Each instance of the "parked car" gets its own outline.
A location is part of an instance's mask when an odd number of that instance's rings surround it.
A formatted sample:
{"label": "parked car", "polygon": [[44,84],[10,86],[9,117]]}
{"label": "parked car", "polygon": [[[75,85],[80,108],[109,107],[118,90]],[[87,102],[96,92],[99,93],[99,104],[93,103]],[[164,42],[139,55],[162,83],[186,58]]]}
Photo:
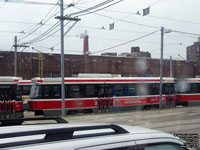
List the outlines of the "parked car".
{"label": "parked car", "polygon": [[[12,126],[4,126],[0,128],[0,149],[26,150],[97,150],[101,149],[112,150],[176,150],[187,150],[187,148],[181,146],[185,143],[178,138],[170,134],[166,133],[156,130],[150,129],[134,126],[125,125],[109,124],[71,124],[64,121],[60,119],[57,124],[53,123],[47,123],[43,124],[39,123],[35,124]],[[28,119],[25,121],[29,121]]]}

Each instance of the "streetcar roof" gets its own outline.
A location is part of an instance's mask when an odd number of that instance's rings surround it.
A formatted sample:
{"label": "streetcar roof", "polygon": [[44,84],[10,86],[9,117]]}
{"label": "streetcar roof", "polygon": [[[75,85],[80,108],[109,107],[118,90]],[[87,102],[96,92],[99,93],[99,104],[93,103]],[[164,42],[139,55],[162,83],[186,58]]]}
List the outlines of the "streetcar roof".
{"label": "streetcar roof", "polygon": [[30,80],[19,80],[18,84],[21,85],[32,85],[32,81]]}
{"label": "streetcar roof", "polygon": [[[68,78],[64,78],[64,80],[65,84],[74,83],[72,84],[81,83],[91,83],[95,84],[106,83],[158,83],[160,82],[160,78],[158,77],[122,77],[104,78],[84,78],[70,77]],[[61,82],[61,78],[59,77],[60,78],[56,77],[58,78],[36,78],[32,79],[32,83],[50,84],[60,84]],[[163,80],[163,82],[168,83],[172,83],[176,80],[174,78],[170,78],[164,77]]]}
{"label": "streetcar roof", "polygon": [[0,84],[17,84],[20,79],[23,79],[20,77],[6,76],[0,76]]}
{"label": "streetcar roof", "polygon": [[178,82],[182,82],[191,83],[200,83],[200,78],[183,78],[181,79],[177,79]]}

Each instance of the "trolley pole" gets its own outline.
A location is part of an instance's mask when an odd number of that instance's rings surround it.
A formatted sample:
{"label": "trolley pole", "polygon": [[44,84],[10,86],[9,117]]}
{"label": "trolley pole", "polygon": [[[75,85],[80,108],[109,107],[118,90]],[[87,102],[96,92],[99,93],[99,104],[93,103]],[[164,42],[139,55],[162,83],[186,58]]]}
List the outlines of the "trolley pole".
{"label": "trolley pole", "polygon": [[[65,91],[64,76],[65,78],[64,72],[65,74],[64,67],[64,20],[77,21],[81,20],[77,18],[73,18],[66,16],[64,16],[64,8],[63,10],[64,1],[62,0],[60,0],[60,16],[55,17],[55,18],[60,20],[60,26],[61,30],[60,28],[61,48],[61,87],[62,103],[62,116],[66,115],[65,114]],[[72,6],[71,4],[70,6]]]}
{"label": "trolley pole", "polygon": [[164,27],[161,27],[161,45],[160,60],[160,102],[159,107],[161,110],[162,106],[162,90],[163,84],[162,86],[163,74],[163,44],[164,40],[163,42],[164,38]]}
{"label": "trolley pole", "polygon": [[173,67],[172,56],[170,56],[170,77],[173,77]]}
{"label": "trolley pole", "polygon": [[14,48],[15,47],[14,60],[14,75],[16,78],[17,74],[17,37],[16,35],[14,40],[15,42]]}

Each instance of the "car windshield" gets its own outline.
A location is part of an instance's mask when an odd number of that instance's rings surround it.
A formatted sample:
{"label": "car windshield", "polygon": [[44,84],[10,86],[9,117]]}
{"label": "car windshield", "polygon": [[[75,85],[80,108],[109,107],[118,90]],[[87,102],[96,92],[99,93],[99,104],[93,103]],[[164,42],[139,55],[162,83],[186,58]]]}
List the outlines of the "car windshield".
{"label": "car windshield", "polygon": [[[0,92],[0,117],[7,118],[46,116],[61,116],[72,123],[96,123],[123,124],[148,128],[165,132],[185,141],[190,147],[200,144],[199,140],[200,134],[200,19],[200,0],[48,0],[0,0],[0,33],[1,37],[0,44]],[[12,76],[21,79],[31,84],[8,92],[7,87],[15,82],[20,85],[17,79],[7,80]],[[177,148],[172,145],[158,145],[158,149]],[[14,96],[18,102],[7,103],[6,99],[13,99]],[[23,106],[21,95],[23,99],[27,106]],[[145,147],[145,149],[155,149],[156,147]],[[6,75],[7,79],[1,77]]]}

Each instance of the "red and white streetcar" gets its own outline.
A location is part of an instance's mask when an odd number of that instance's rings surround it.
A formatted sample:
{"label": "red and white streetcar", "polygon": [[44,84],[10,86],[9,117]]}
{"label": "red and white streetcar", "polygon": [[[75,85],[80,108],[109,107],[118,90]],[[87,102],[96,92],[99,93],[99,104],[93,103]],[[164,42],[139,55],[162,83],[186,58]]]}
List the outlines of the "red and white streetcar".
{"label": "red and white streetcar", "polygon": [[[70,113],[79,112],[107,112],[114,111],[129,110],[141,108],[158,107],[160,100],[159,95],[160,81],[160,77],[123,77],[101,78],[76,78],[73,77],[69,78],[65,78],[65,106],[66,114]],[[29,110],[35,111],[35,114],[38,115],[44,114],[45,115],[61,115],[61,78],[35,78],[31,81],[33,82],[29,103]],[[174,78],[163,78],[163,100],[162,102],[164,106],[176,103],[176,97],[174,87],[175,82]]]}
{"label": "red and white streetcar", "polygon": [[177,97],[177,104],[184,105],[184,106],[193,105],[200,105],[200,78],[183,78],[185,79],[180,79],[176,81],[175,88],[176,93]]}
{"label": "red and white streetcar", "polygon": [[[24,117],[23,112],[23,105],[20,93],[18,89],[18,81],[22,78],[14,77],[2,77],[1,75],[0,80],[0,120],[2,124],[6,124],[7,122],[7,120],[15,118],[20,118]],[[16,122],[15,122],[16,124],[18,123]]]}

